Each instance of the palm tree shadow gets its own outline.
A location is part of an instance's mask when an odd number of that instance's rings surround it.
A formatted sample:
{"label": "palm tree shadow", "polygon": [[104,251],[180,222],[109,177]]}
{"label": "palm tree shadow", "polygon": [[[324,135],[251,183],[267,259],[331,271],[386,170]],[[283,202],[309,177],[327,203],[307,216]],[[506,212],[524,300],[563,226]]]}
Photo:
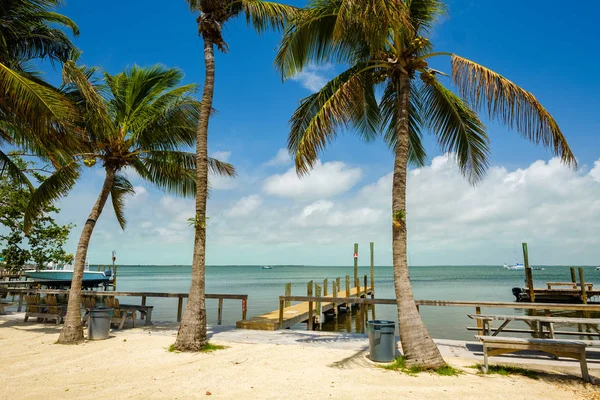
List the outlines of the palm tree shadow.
{"label": "palm tree shadow", "polygon": [[332,363],[327,366],[332,368],[343,369],[350,369],[370,367],[373,365],[373,362],[369,359],[367,350],[360,350],[352,355],[341,360]]}

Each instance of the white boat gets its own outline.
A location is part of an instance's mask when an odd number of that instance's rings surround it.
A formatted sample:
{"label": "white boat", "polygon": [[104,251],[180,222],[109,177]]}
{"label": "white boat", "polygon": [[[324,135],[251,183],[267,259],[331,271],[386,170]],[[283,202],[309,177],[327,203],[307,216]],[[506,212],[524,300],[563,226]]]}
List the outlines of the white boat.
{"label": "white boat", "polygon": [[524,265],[520,263],[515,263],[517,264],[511,265],[504,264],[503,266],[505,269],[512,270],[523,270],[525,269]]}
{"label": "white boat", "polygon": [[[36,271],[28,271],[24,274],[35,281],[52,281],[53,284],[60,285],[70,285],[73,275],[73,265],[65,265],[61,268],[50,261],[47,267],[48,269]],[[86,261],[85,269],[83,274],[82,283],[86,288],[108,283],[112,274],[111,270],[101,271],[89,271],[89,265]]]}
{"label": "white boat", "polygon": [[595,269],[600,271],[600,266],[596,267]]}
{"label": "white boat", "polygon": [[262,269],[273,269],[273,267],[271,266],[264,265],[266,266],[262,266]]}

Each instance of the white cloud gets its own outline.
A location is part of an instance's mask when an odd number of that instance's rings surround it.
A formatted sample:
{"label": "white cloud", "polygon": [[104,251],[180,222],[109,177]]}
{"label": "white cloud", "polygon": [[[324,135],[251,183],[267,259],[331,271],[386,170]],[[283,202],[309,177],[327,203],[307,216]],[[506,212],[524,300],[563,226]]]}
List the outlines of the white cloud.
{"label": "white cloud", "polygon": [[306,67],[299,73],[292,78],[291,79],[298,82],[305,88],[313,92],[318,92],[329,80],[325,73],[331,70],[333,68],[329,65],[324,66],[310,66]]}
{"label": "white cloud", "polygon": [[263,199],[258,195],[253,195],[242,198],[237,202],[234,205],[231,209],[227,211],[227,215],[231,217],[238,217],[251,215],[254,211],[258,209],[262,203]]}
{"label": "white cloud", "polygon": [[211,154],[212,159],[213,158],[223,162],[228,162],[229,159],[231,155],[231,151],[218,151]]}
{"label": "white cloud", "polygon": [[287,149],[283,148],[281,148],[280,150],[279,148],[277,155],[266,163],[265,165],[268,166],[283,166],[288,165],[290,164],[292,160],[289,153]]}
{"label": "white cloud", "polygon": [[358,182],[361,177],[362,173],[360,168],[351,168],[341,162],[327,162],[323,164],[319,160],[309,175],[300,178],[293,167],[283,174],[279,174],[271,176],[265,179],[263,189],[266,193],[277,196],[297,199],[302,200],[311,200],[331,197],[349,190]]}
{"label": "white cloud", "polygon": [[592,169],[589,174],[595,181],[600,183],[600,160],[599,160],[594,163],[594,167]]}
{"label": "white cloud", "polygon": [[[574,265],[597,264],[600,257],[600,238],[597,227],[600,216],[600,159],[591,168],[574,171],[562,166],[558,160],[537,161],[520,169],[492,166],[485,180],[475,187],[470,186],[460,173],[452,157],[434,157],[429,166],[409,171],[407,212],[409,235],[409,252],[412,263],[417,265],[448,264],[500,264],[514,261],[513,249],[523,241],[528,241],[531,262],[535,264],[567,264]],[[391,265],[391,173],[370,177],[366,184],[354,188],[361,177],[361,171],[339,162],[318,164],[314,177],[297,178],[293,169],[264,181],[264,192],[259,194],[243,193],[241,187],[229,192],[217,192],[208,201],[207,264],[292,264],[340,265],[351,261],[352,243],[359,242],[362,254],[369,241],[376,242],[376,265]],[[121,233],[109,203],[100,219],[90,247],[90,256],[99,263],[116,248],[122,263],[191,264],[194,231],[186,220],[194,215],[194,200],[157,195],[150,190],[126,210],[129,223],[126,232]],[[97,196],[97,191],[87,187],[60,201],[59,223],[73,222],[79,225],[72,233],[66,250],[74,252],[82,226]],[[101,179],[97,178],[94,187],[101,187]]]}

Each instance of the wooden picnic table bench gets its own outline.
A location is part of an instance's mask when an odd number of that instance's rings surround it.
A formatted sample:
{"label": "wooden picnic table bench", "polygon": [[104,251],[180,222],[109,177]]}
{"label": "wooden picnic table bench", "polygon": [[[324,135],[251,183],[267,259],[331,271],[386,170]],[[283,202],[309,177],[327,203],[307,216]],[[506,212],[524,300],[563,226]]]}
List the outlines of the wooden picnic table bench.
{"label": "wooden picnic table bench", "polygon": [[145,320],[145,325],[152,325],[152,314],[153,306],[142,305],[124,304],[119,304],[119,308],[125,311],[140,312],[141,317]]}
{"label": "wooden picnic table bench", "polygon": [[523,338],[506,337],[484,336],[477,335],[476,338],[483,343],[484,355],[484,363],[483,372],[487,374],[488,366],[488,357],[494,356],[526,350],[540,351],[554,355],[556,357],[565,357],[575,359],[579,361],[583,380],[587,382],[591,381],[588,371],[586,356],[586,342],[569,340],[545,339]]}
{"label": "wooden picnic table bench", "polygon": [[[477,320],[482,322],[482,327],[476,329],[482,331],[485,336],[496,336],[512,321],[523,321],[529,323],[539,324],[539,334],[550,339],[554,339],[556,334],[576,334],[594,336],[600,336],[600,330],[598,326],[600,323],[600,318],[579,318],[557,317],[534,316],[512,315],[498,315],[468,314],[469,318]],[[557,323],[562,324],[582,324],[597,332],[597,333],[570,332],[566,331],[556,332],[553,326]],[[504,321],[498,328],[492,329],[492,323],[495,319]],[[532,331],[538,332],[537,327]],[[472,327],[467,329],[472,330]]]}
{"label": "wooden picnic table bench", "polygon": [[15,303],[4,302],[0,302],[0,313],[4,313],[5,311],[5,307],[13,305]]}

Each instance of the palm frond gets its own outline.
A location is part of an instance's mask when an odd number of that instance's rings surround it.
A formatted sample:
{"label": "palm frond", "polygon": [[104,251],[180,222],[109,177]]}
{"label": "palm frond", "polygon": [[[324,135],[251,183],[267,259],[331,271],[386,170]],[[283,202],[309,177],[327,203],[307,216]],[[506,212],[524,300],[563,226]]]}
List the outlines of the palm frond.
{"label": "palm frond", "polygon": [[406,2],[410,11],[410,16],[413,24],[419,35],[423,35],[430,32],[438,18],[447,12],[447,5],[441,0],[410,0]]}
{"label": "palm frond", "polygon": [[359,64],[345,71],[330,81],[318,92],[303,99],[300,105],[292,116],[290,132],[288,138],[288,150],[295,155],[296,170],[300,174],[306,174],[317,160],[319,154],[336,136],[340,129],[346,129],[352,126],[361,127],[363,138],[369,139],[375,136],[376,132],[370,129],[379,126],[379,113],[374,98],[372,81],[367,75],[371,71],[364,71],[365,65]]}
{"label": "palm frond", "polygon": [[192,169],[189,157],[183,156],[174,152],[149,152],[139,159],[135,160],[131,165],[140,176],[162,190],[175,195],[185,197],[194,197],[196,193],[195,164],[195,158]]}
{"label": "palm frond", "polygon": [[422,101],[422,117],[435,136],[443,151],[455,153],[460,172],[473,184],[477,183],[484,177],[488,167],[488,159],[490,152],[490,142],[486,132],[485,127],[476,114],[465,101],[446,88],[437,80],[423,86]]}
{"label": "palm frond", "polygon": [[[409,145],[408,160],[409,164],[417,167],[421,167],[425,165],[427,160],[427,154],[422,142],[422,138],[421,127],[423,124],[421,116],[422,104],[421,93],[414,79],[411,83],[409,118]],[[397,139],[396,127],[399,108],[397,95],[398,91],[394,84],[394,82],[390,80],[384,91],[380,104],[382,116],[381,120],[382,126],[385,131],[384,140],[392,150],[396,153]]]}
{"label": "palm frond", "polygon": [[121,174],[116,174],[114,180],[113,185],[111,189],[111,198],[115,214],[120,227],[124,230],[126,226],[126,219],[124,214],[125,200],[125,196],[135,194],[133,186],[129,180],[125,176]]}
{"label": "palm frond", "polygon": [[44,205],[53,203],[67,194],[75,184],[80,175],[80,168],[77,163],[72,162],[59,169],[53,174],[43,181],[39,187],[33,192],[29,203],[25,212],[24,221],[25,230],[28,231],[34,221],[39,215]]}
{"label": "palm frond", "polygon": [[283,29],[287,21],[295,16],[298,9],[295,7],[273,2],[258,0],[241,0],[233,3],[239,3],[246,18],[247,23],[253,27],[259,34],[268,30],[279,30]]}
{"label": "palm frond", "polygon": [[221,176],[233,178],[237,176],[237,173],[234,166],[229,163],[223,162],[214,158],[208,157],[208,168],[210,173]]}
{"label": "palm frond", "polygon": [[13,181],[21,185],[26,186],[32,193],[34,190],[34,188],[27,176],[13,161],[7,154],[0,150],[0,176],[2,176],[6,173]]}
{"label": "palm frond", "polygon": [[538,101],[533,95],[502,76],[476,63],[453,54],[452,59],[452,68],[453,82],[457,86],[460,96],[467,100],[476,110],[486,109],[490,119],[497,120],[510,128],[518,131],[522,136],[536,144],[541,144],[552,149],[553,153],[560,158],[562,162],[573,167],[577,167],[577,162],[562,132],[553,117]]}
{"label": "palm frond", "polygon": [[44,137],[54,134],[59,126],[71,124],[79,118],[76,111],[67,98],[57,91],[26,78],[15,71],[0,63],[0,108],[6,109],[27,121],[33,131]]}

